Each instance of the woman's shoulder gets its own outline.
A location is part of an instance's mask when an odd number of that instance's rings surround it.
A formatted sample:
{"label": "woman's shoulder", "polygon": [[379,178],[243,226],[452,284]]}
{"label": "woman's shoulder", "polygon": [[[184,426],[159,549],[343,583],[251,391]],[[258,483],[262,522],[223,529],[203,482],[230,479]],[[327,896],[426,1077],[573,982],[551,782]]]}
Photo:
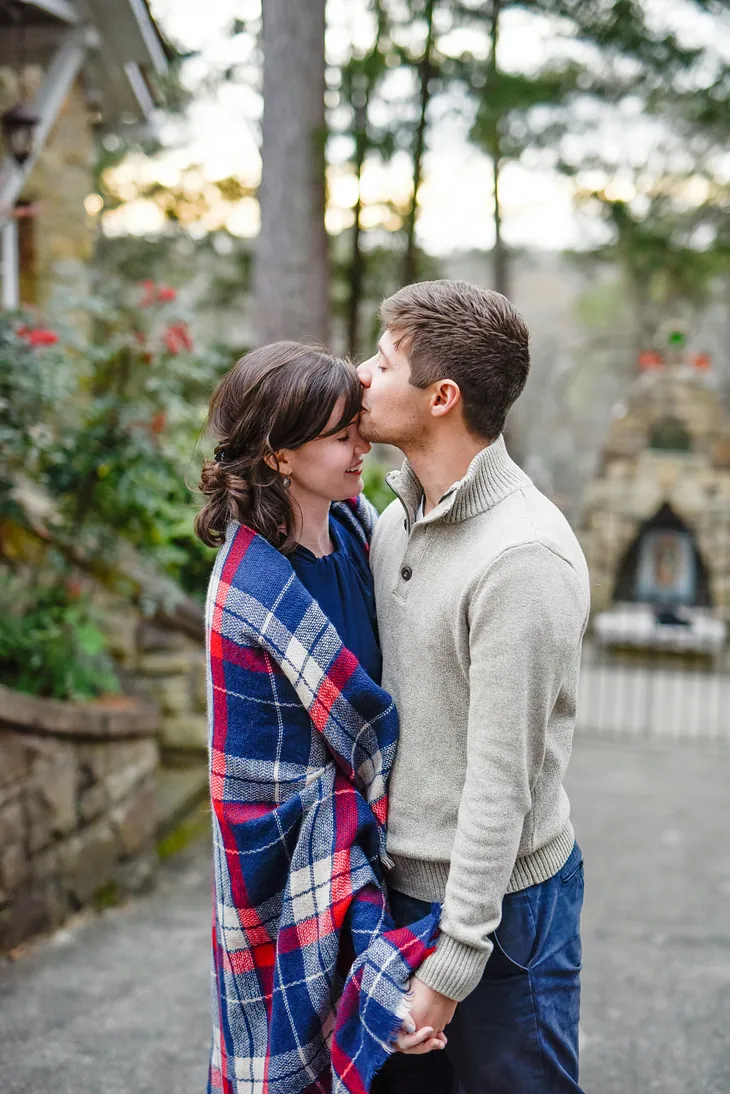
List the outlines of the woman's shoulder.
{"label": "woman's shoulder", "polygon": [[228,527],[224,543],[220,550],[216,568],[219,579],[229,587],[267,600],[275,596],[291,577],[293,571],[288,559],[262,536],[247,525],[232,520]]}

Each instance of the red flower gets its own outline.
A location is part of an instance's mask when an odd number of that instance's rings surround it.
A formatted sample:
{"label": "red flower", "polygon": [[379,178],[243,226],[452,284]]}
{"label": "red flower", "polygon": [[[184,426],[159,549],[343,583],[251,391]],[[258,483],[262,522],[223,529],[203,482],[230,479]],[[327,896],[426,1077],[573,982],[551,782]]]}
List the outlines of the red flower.
{"label": "red flower", "polygon": [[638,356],[638,362],[640,371],[650,371],[660,369],[664,366],[664,359],[661,353],[653,350],[642,350]]}
{"label": "red flower", "polygon": [[53,331],[39,328],[30,332],[29,339],[31,345],[36,346],[50,346],[58,343],[59,337],[57,333]]}
{"label": "red flower", "polygon": [[79,579],[71,578],[66,581],[66,589],[70,600],[78,600],[83,594],[84,589],[83,584]]}
{"label": "red flower", "polygon": [[139,303],[140,307],[145,308],[150,306],[155,302],[157,294],[157,288],[155,282],[150,279],[142,281],[141,285],[143,293]]}
{"label": "red flower", "polygon": [[167,423],[167,412],[164,410],[160,410],[153,416],[149,423],[150,433],[154,436],[159,436],[163,431]]}
{"label": "red flower", "polygon": [[167,351],[172,354],[176,355],[184,350],[190,352],[193,348],[193,342],[186,323],[182,322],[179,322],[169,325],[164,336],[164,340]]}
{"label": "red flower", "polygon": [[17,327],[17,335],[27,341],[29,345],[34,347],[55,345],[59,342],[59,337],[57,333],[49,329],[41,328],[30,328],[26,326]]}
{"label": "red flower", "polygon": [[143,291],[140,299],[139,306],[143,308],[147,308],[156,303],[164,303],[174,301],[177,296],[176,290],[170,286],[164,285],[157,285],[152,279],[148,279],[141,282],[141,287]]}

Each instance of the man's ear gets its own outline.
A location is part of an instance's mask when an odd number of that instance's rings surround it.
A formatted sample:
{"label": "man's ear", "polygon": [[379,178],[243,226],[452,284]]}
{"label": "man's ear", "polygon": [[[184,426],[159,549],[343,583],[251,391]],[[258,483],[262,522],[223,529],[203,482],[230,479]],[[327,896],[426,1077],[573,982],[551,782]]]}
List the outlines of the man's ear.
{"label": "man's ear", "polygon": [[433,393],[431,399],[431,412],[433,416],[441,417],[450,412],[458,405],[461,400],[461,392],[458,384],[450,379],[443,379],[433,385]]}

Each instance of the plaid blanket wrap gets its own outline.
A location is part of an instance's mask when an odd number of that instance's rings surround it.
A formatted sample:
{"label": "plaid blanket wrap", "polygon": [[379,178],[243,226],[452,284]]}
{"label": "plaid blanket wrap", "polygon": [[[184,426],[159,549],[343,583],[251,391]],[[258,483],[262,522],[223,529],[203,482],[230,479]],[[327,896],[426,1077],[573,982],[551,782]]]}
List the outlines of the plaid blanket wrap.
{"label": "plaid blanket wrap", "polygon": [[[287,559],[251,529],[234,522],[218,555],[211,580],[206,611],[210,737],[210,778],[214,843],[213,992],[214,1031],[208,1091],[224,1094],[364,1093],[391,1050],[391,1040],[407,1010],[406,981],[435,946],[437,913],[405,929],[395,929],[388,910],[382,863],[385,857],[386,787],[397,741],[397,717],[391,697],[372,682],[297,577]],[[337,506],[367,545],[375,512],[364,499]]]}

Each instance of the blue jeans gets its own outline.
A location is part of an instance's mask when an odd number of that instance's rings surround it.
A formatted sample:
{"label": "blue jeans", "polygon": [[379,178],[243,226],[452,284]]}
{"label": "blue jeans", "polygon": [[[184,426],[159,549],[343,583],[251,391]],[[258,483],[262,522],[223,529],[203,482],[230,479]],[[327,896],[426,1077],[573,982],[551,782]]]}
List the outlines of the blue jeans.
{"label": "blue jeans", "polygon": [[[481,982],[458,1007],[447,1029],[448,1049],[421,1056],[394,1055],[375,1078],[372,1094],[519,1094],[581,1094],[578,1082],[578,1040],[581,954],[580,919],[584,886],[582,853],[576,843],[564,867],[547,881],[504,897],[500,925],[491,938],[494,947]],[[428,912],[430,905],[391,890],[391,910],[398,926],[419,919]]]}

